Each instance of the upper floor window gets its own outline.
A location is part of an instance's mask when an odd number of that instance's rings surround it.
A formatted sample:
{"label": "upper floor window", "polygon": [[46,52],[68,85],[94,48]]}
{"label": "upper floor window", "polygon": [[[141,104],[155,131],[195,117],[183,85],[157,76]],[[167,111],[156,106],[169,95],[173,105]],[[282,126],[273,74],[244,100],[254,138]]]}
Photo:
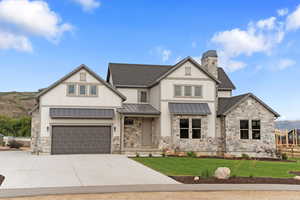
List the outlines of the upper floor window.
{"label": "upper floor window", "polygon": [[67,85],[67,94],[71,96],[72,95],[76,95],[76,85],[74,84],[71,84]]}
{"label": "upper floor window", "polygon": [[86,73],[85,72],[81,72],[80,75],[80,81],[86,81]]}
{"label": "upper floor window", "polygon": [[187,76],[191,76],[191,66],[186,66],[185,69],[185,75]]}
{"label": "upper floor window", "polygon": [[140,102],[145,103],[149,102],[148,101],[147,91],[140,91],[139,94],[139,98]]}
{"label": "upper floor window", "polygon": [[240,139],[249,139],[249,121],[247,120],[240,120]]}
{"label": "upper floor window", "polygon": [[79,85],[79,95],[82,96],[86,96],[87,94],[87,88],[86,90],[87,86],[85,85]]}
{"label": "upper floor window", "polygon": [[90,85],[90,94],[89,92],[90,96],[97,96],[98,94],[98,89],[97,85]]}
{"label": "upper floor window", "polygon": [[260,128],[261,130],[260,120],[252,120],[252,139],[258,139],[259,141],[260,137]]}
{"label": "upper floor window", "polygon": [[174,88],[174,96],[177,97],[202,97],[202,86],[200,85],[175,85]]}

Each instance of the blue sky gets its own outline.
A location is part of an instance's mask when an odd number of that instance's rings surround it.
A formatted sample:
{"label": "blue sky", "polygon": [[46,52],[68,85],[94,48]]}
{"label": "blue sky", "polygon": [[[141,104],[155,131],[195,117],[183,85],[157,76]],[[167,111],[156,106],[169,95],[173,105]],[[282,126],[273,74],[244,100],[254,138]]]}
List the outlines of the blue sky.
{"label": "blue sky", "polygon": [[173,64],[182,58],[189,56],[199,59],[204,51],[211,49],[217,49],[219,54],[220,66],[224,67],[238,89],[233,94],[252,92],[263,100],[282,115],[282,119],[300,119],[300,92],[299,88],[300,60],[300,2],[295,0],[276,1],[272,0],[242,0],[229,0],[221,2],[192,0],[184,1],[166,0],[162,1],[148,0],[38,0],[0,0],[0,52],[1,68],[0,91],[35,91],[40,88],[46,87],[82,63],[87,65],[105,78],[109,62],[145,63],[160,64]]}

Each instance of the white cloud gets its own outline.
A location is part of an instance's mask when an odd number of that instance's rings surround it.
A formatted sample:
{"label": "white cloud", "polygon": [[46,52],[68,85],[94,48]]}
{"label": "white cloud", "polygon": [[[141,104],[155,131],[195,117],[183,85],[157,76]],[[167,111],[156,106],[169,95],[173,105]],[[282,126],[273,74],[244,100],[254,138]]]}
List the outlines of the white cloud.
{"label": "white cloud", "polygon": [[40,0],[31,1],[27,0],[2,0],[0,3],[0,22],[4,23],[7,25],[27,34],[32,34],[44,37],[52,41],[57,41],[64,32],[72,30],[72,26],[67,23],[63,23],[59,16],[53,11],[49,8],[48,4],[44,1]]}
{"label": "white cloud", "polygon": [[263,29],[265,28],[270,30],[274,29],[276,20],[276,17],[271,17],[266,19],[260,20],[257,22],[257,27]]}
{"label": "white cloud", "polygon": [[288,58],[283,58],[285,59],[280,59],[278,63],[278,68],[281,70],[285,69],[292,66],[296,64],[297,63],[293,60]]}
{"label": "white cloud", "polygon": [[31,43],[27,37],[20,35],[16,35],[8,32],[0,31],[0,49],[4,49],[5,50],[10,49],[14,49],[20,51],[30,52],[32,51],[32,47]]}
{"label": "white cloud", "polygon": [[285,34],[284,29],[282,23],[277,21],[275,17],[271,17],[269,18],[260,20],[256,22],[250,22],[245,30],[237,28],[216,33],[212,38],[211,41],[216,44],[222,56],[220,56],[220,63],[226,68],[230,71],[234,71],[243,68],[247,64],[241,61],[235,60],[235,58],[242,55],[247,56],[251,56],[255,53],[264,53],[269,55],[272,51],[275,46],[282,42]]}
{"label": "white cloud", "polygon": [[299,5],[294,12],[293,12],[289,15],[287,16],[286,23],[286,29],[289,30],[296,30],[300,28],[300,5]]}
{"label": "white cloud", "polygon": [[72,0],[83,7],[82,8],[82,9],[87,12],[91,12],[93,10],[97,8],[102,4],[96,0]]}
{"label": "white cloud", "polygon": [[159,46],[155,47],[152,51],[151,49],[150,52],[152,54],[158,55],[161,58],[163,62],[165,62],[169,60],[172,54],[172,51],[163,47],[164,46]]}
{"label": "white cloud", "polygon": [[288,9],[286,8],[282,8],[284,9],[278,9],[277,12],[278,16],[284,16],[288,14]]}
{"label": "white cloud", "polygon": [[163,62],[164,62],[168,61],[172,53],[170,50],[165,49],[163,50],[162,50],[161,54],[162,52],[162,58]]}

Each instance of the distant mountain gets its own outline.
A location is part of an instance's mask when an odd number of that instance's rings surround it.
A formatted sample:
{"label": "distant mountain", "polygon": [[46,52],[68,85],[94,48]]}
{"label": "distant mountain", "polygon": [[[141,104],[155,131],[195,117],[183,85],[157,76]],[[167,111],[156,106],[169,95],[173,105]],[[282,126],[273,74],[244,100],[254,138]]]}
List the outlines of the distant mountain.
{"label": "distant mountain", "polygon": [[36,94],[36,92],[0,92],[0,115],[2,115],[12,117],[29,116],[28,112],[33,108],[35,104],[35,100],[34,98]]}
{"label": "distant mountain", "polygon": [[289,129],[287,130],[296,129],[300,129],[300,120],[294,120],[296,121],[288,120],[285,120],[281,121],[276,121],[275,126],[278,129]]}

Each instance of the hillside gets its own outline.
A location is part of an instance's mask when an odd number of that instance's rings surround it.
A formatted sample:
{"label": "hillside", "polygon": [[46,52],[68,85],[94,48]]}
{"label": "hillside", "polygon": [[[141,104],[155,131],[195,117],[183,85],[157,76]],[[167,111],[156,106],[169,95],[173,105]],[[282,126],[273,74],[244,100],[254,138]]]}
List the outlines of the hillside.
{"label": "hillside", "polygon": [[281,121],[277,121],[275,127],[279,129],[287,129],[289,130],[294,129],[298,128],[296,129],[300,129],[300,120],[294,120],[296,121],[288,120],[285,120]]}
{"label": "hillside", "polygon": [[12,117],[28,116],[28,112],[33,108],[35,104],[35,100],[34,97],[36,93],[34,92],[0,92],[0,115],[2,115]]}

